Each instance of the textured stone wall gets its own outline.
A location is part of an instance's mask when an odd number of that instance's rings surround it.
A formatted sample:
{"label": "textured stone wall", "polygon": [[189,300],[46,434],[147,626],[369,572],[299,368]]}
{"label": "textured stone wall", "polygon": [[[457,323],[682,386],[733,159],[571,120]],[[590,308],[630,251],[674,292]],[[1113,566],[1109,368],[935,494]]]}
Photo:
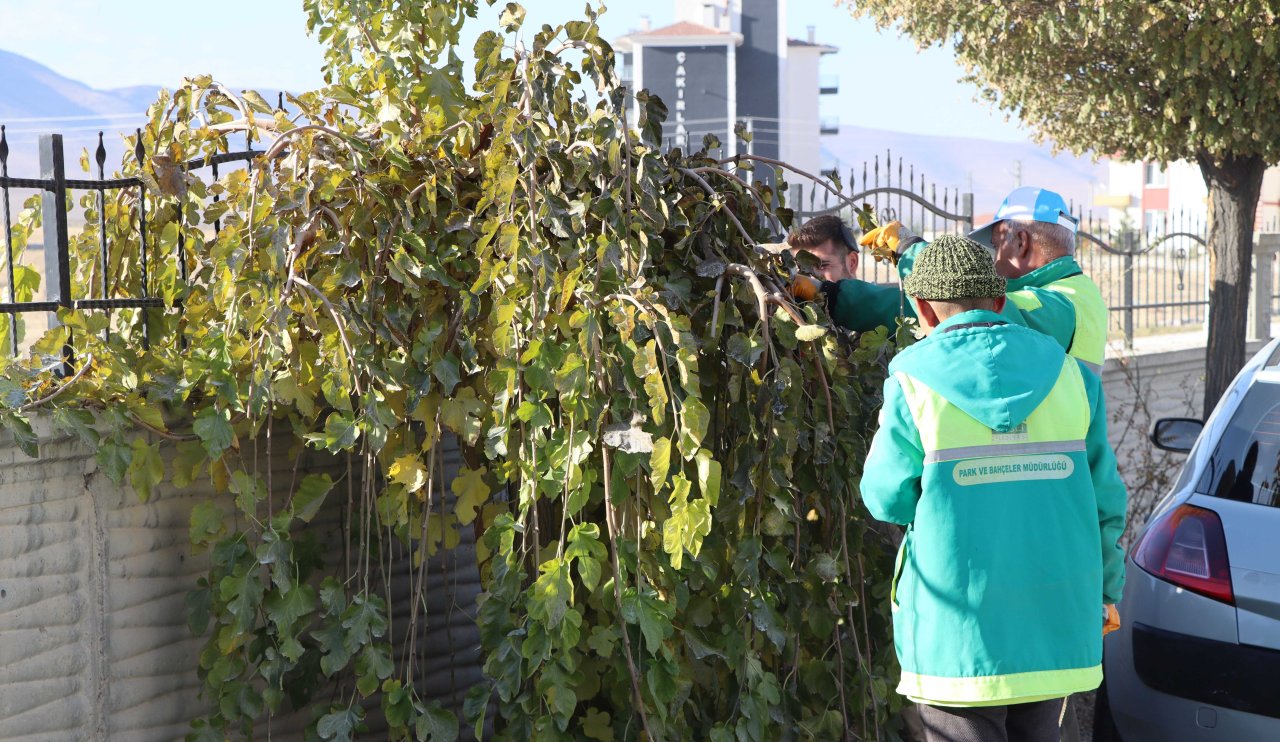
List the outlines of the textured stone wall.
{"label": "textured stone wall", "polygon": [[1122,462],[1139,449],[1151,446],[1147,439],[1148,427],[1155,418],[1181,416],[1199,417],[1203,398],[1204,348],[1189,349],[1130,357],[1125,364],[1112,357],[1104,366],[1103,381],[1109,416],[1109,437]]}
{"label": "textured stone wall", "polygon": [[[198,485],[179,492],[165,485],[145,504],[126,488],[116,486],[98,469],[93,452],[74,439],[49,437],[47,426],[36,420],[37,432],[43,431],[40,459],[27,458],[7,436],[0,436],[0,740],[42,742],[53,740],[180,740],[189,730],[189,721],[206,712],[196,668],[202,639],[191,636],[186,619],[185,596],[206,569],[205,556],[191,554],[188,532],[191,507],[214,493]],[[463,696],[480,677],[477,629],[474,625],[475,598],[479,591],[472,529],[465,528],[458,549],[437,556],[428,572],[426,617],[419,631],[420,689],[458,709]],[[391,564],[394,623],[406,627],[409,613],[408,560],[402,557]],[[331,492],[335,508],[312,523],[326,543],[341,544],[340,515],[346,497]],[[306,714],[271,720],[273,740],[299,739]],[[288,483],[293,475],[293,461],[280,456],[276,483]],[[313,456],[302,467],[309,472],[336,468],[336,462]],[[454,447],[445,460],[444,493],[458,463]],[[379,719],[371,713],[369,739],[381,738]]]}

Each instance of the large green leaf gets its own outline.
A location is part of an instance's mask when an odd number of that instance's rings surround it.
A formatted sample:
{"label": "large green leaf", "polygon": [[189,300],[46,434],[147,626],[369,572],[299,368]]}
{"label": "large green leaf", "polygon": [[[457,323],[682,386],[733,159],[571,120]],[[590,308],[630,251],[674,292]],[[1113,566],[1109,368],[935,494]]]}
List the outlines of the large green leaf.
{"label": "large green leaf", "polygon": [[234,430],[231,425],[229,416],[226,412],[215,407],[207,407],[199,412],[196,416],[193,425],[194,432],[200,439],[210,458],[218,458],[234,444],[235,438]]}
{"label": "large green leaf", "polygon": [[294,514],[304,522],[310,523],[322,506],[327,495],[334,486],[334,482],[328,474],[309,474],[303,478],[293,496],[291,503]]}
{"label": "large green leaf", "polygon": [[540,568],[541,574],[530,589],[529,612],[531,617],[544,623],[548,630],[556,628],[564,617],[573,598],[573,589],[569,577],[569,565],[555,558],[543,564]]}

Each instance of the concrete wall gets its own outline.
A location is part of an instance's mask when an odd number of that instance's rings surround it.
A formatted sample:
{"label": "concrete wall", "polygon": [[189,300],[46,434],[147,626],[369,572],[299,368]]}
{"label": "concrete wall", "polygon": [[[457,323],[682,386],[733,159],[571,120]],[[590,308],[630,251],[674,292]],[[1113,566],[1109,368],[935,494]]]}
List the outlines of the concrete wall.
{"label": "concrete wall", "polygon": [[1199,417],[1203,396],[1204,348],[1189,349],[1109,359],[1104,366],[1103,381],[1109,416],[1109,437],[1122,463],[1140,449],[1149,447],[1146,427],[1155,419],[1162,417],[1187,416]]}
{"label": "concrete wall", "polygon": [[[41,435],[41,459],[26,458],[7,435],[0,436],[0,739],[11,741],[86,740],[180,740],[189,730],[189,721],[207,712],[196,667],[203,638],[192,637],[187,626],[185,596],[206,569],[206,556],[191,553],[188,532],[192,505],[215,494],[201,484],[179,492],[166,484],[145,504],[126,488],[116,486],[98,469],[93,453],[73,438],[50,437],[48,425],[35,421]],[[479,590],[472,529],[467,528],[457,551],[437,557],[428,574],[428,617],[420,630],[420,689],[459,709],[463,695],[480,676],[477,630],[474,625],[475,598]],[[396,626],[408,625],[408,558],[397,559],[391,579]],[[341,543],[339,511],[346,501],[333,493],[333,509],[312,523],[325,543]],[[308,714],[272,720],[272,739],[298,739]],[[281,456],[274,482],[288,484],[293,474],[292,461]],[[306,471],[337,470],[336,462],[313,456],[303,466]],[[446,459],[444,492],[457,466],[456,447]],[[379,720],[370,719],[375,739]]]}

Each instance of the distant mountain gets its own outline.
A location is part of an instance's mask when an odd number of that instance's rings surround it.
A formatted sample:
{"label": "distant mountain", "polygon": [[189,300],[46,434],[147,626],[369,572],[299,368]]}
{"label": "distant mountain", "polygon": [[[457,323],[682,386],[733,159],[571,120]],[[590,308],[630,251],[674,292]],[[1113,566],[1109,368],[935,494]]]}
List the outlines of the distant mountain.
{"label": "distant mountain", "polygon": [[69,79],[30,59],[10,52],[0,50],[0,122],[17,119],[77,116],[110,115],[143,111],[149,101],[154,99],[159,86],[141,86],[109,91],[97,91],[77,81]]}
{"label": "distant mountain", "polygon": [[884,163],[887,157],[892,157],[895,186],[897,181],[897,161],[902,158],[904,180],[913,165],[917,184],[923,172],[926,183],[936,184],[940,194],[944,187],[974,193],[974,208],[979,217],[993,213],[1008,192],[1016,186],[1019,166],[1021,184],[1041,186],[1057,191],[1074,204],[1088,209],[1094,189],[1107,185],[1106,164],[1064,153],[1054,156],[1048,147],[1026,142],[1006,142],[970,138],[921,135],[852,126],[841,126],[839,134],[823,137],[824,167],[836,166],[847,184],[852,169],[857,177],[856,186],[861,189],[863,162],[867,163],[868,183],[873,179],[873,163],[876,156],[880,159],[882,185],[887,175]]}
{"label": "distant mountain", "polygon": [[[104,132],[108,171],[117,167],[123,152],[122,135],[144,124],[146,110],[157,98],[161,85],[141,85],[108,90],[96,90],[80,82],[72,80],[33,60],[11,52],[0,50],[0,124],[5,125],[10,151],[7,167],[11,176],[32,177],[38,175],[38,136],[45,133],[61,133],[64,137],[68,173],[79,172],[77,162],[80,151],[87,148],[91,153],[96,149],[98,131]],[[277,94],[275,90],[259,89],[264,98],[274,103]],[[177,84],[178,80],[169,80],[170,87]]]}
{"label": "distant mountain", "polygon": [[132,106],[129,110],[133,111],[144,112],[156,99],[161,86],[157,85],[142,85],[113,89],[107,92],[114,97]]}
{"label": "distant mountain", "polygon": [[112,90],[97,90],[61,75],[35,61],[17,54],[0,50],[0,124],[6,125],[6,136],[10,149],[8,168],[11,175],[22,177],[38,175],[37,135],[44,133],[63,133],[66,147],[68,172],[79,172],[76,160],[81,149],[86,147],[92,152],[97,143],[97,131],[105,131],[108,150],[108,169],[118,162],[123,149],[119,135],[142,124],[147,107],[155,100],[160,86],[136,86]]}

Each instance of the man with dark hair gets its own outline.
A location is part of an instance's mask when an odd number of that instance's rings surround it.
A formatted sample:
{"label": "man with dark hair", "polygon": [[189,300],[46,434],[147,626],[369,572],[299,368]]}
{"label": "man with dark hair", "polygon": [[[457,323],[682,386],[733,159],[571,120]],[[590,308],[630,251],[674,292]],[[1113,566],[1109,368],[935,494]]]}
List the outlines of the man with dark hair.
{"label": "man with dark hair", "polygon": [[815,275],[823,281],[835,282],[854,278],[859,264],[859,257],[856,240],[851,230],[840,217],[833,215],[822,215],[809,220],[788,235],[786,244],[793,253],[803,250],[818,258],[819,264]]}
{"label": "man with dark hair", "polygon": [[1003,319],[1007,288],[986,248],[961,236],[945,235],[918,252],[904,287],[928,336],[891,360],[880,419],[859,485],[863,500],[873,517],[907,527],[890,588],[896,650],[902,670],[898,691],[918,704],[927,742],[1009,741],[1056,742],[1067,695],[1095,689],[1102,679],[1102,634],[1120,623],[1113,604],[1121,598],[1124,574],[1119,538],[1124,529],[1126,494],[1106,432],[1106,413],[1100,380],[1050,338]]}

